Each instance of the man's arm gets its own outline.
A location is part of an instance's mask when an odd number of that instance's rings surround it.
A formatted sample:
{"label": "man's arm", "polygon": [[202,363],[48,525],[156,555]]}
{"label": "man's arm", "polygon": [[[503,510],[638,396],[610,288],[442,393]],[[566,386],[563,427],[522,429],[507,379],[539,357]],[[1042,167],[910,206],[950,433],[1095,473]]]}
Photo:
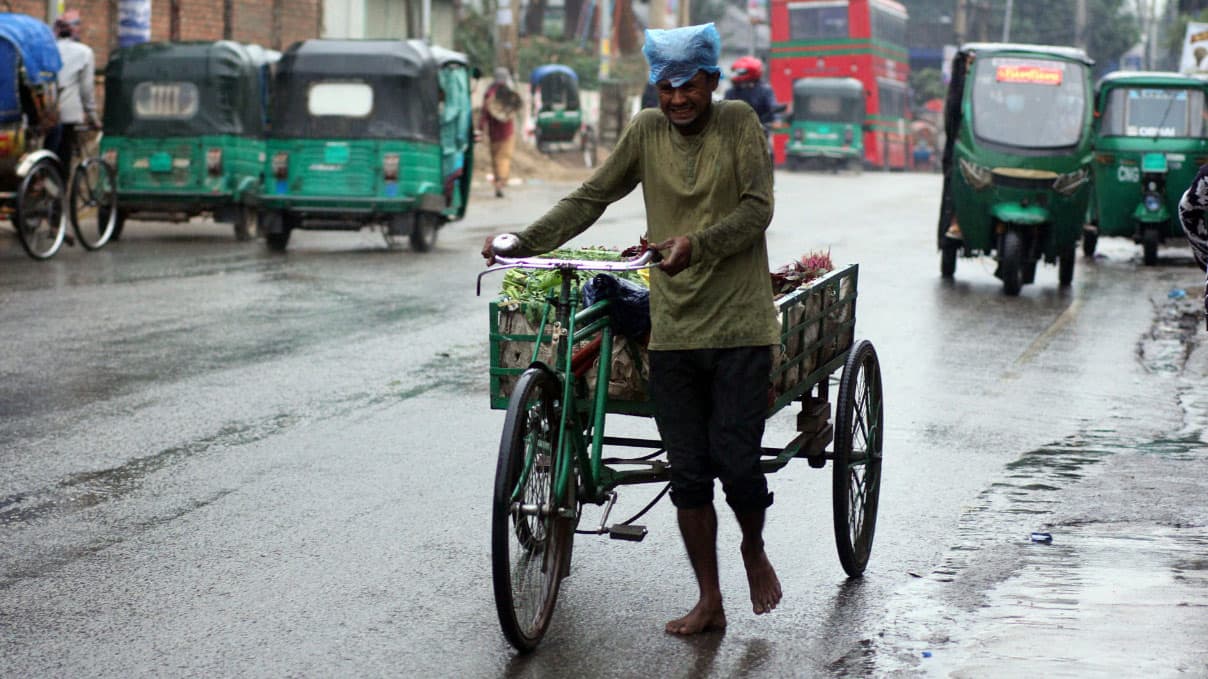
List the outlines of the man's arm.
{"label": "man's arm", "polygon": [[1188,239],[1195,260],[1201,269],[1208,266],[1208,222],[1205,214],[1208,209],[1208,165],[1199,170],[1196,177],[1181,199],[1178,208],[1180,224]]}
{"label": "man's arm", "polygon": [[95,57],[92,50],[88,48],[84,66],[81,72],[81,80],[79,88],[81,101],[86,122],[93,127],[99,127],[95,95]]}
{"label": "man's arm", "polygon": [[692,264],[723,260],[750,247],[763,235],[771,221],[773,210],[772,187],[772,170],[766,136],[757,116],[752,109],[746,108],[733,146],[735,150],[736,176],[740,178],[740,196],[738,205],[731,213],[716,223],[689,236]]}

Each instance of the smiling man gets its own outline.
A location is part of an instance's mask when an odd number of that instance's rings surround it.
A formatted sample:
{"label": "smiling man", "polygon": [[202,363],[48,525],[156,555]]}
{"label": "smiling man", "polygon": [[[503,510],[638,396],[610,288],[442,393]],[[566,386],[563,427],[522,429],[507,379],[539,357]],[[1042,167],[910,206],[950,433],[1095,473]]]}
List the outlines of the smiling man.
{"label": "smiling man", "polygon": [[[773,610],[781,599],[780,583],[766,555],[762,535],[766,509],[773,501],[759,463],[773,345],[780,342],[769,273],[765,232],[772,218],[772,175],[766,136],[756,113],[745,102],[711,100],[719,81],[720,39],[713,24],[647,32],[643,51],[650,65],[649,81],[656,87],[660,107],[641,110],[627,126],[612,153],[591,178],[518,235],[520,246],[508,256],[530,256],[557,248],[592,225],[610,205],[642,184],[649,240],[665,257],[651,279],[650,394],[655,403],[656,421],[671,465],[671,496],[700,595],[690,612],[665,624],[666,632],[687,635],[726,627],[716,552],[717,518],[713,503],[714,482],[719,480],[742,531],[741,555],[746,569],[753,612],[759,615]],[[492,235],[483,249],[483,256],[493,262]]]}

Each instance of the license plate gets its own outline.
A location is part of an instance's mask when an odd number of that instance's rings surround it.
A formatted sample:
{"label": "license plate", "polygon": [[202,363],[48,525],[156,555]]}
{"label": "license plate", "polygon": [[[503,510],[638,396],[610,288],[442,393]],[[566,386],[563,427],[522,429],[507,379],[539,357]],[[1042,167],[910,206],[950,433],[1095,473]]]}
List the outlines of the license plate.
{"label": "license plate", "polygon": [[348,145],[344,144],[326,144],[324,151],[324,164],[344,165],[349,161],[350,155],[350,151]]}
{"label": "license plate", "polygon": [[173,168],[173,160],[171,155],[166,152],[155,152],[150,158],[150,170],[153,172],[170,172]]}

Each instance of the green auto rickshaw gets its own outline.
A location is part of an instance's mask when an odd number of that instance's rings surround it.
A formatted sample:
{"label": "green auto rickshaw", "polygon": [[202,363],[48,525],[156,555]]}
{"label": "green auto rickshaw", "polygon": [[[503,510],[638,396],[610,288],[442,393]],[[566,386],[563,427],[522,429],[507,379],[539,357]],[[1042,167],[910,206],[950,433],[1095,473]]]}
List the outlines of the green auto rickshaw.
{"label": "green auto rickshaw", "polygon": [[1065,47],[999,43],[964,44],[955,55],[944,113],[946,138],[942,161],[944,179],[937,238],[943,278],[953,278],[958,257],[994,254],[1005,294],[1017,296],[1022,285],[1034,282],[1038,261],[1057,262],[1060,286],[1072,283],[1075,254],[1090,196],[1090,167],[1092,153],[1090,69],[1093,63],[1082,50]]}
{"label": "green auto rickshaw", "polygon": [[416,40],[361,40],[311,39],[294,44],[283,55],[275,70],[264,189],[260,197],[261,229],[270,250],[285,251],[293,230],[358,230],[366,226],[379,227],[390,247],[406,236],[415,251],[430,251],[443,224],[464,217],[472,175],[473,137],[470,90],[471,71],[465,55]]}
{"label": "green auto rickshaw", "polygon": [[1158,247],[1170,238],[1184,238],[1177,216],[1177,205],[1185,188],[1190,185],[1201,165],[1208,161],[1208,139],[1204,138],[1205,95],[1208,91],[1208,81],[1176,73],[1160,72],[1114,72],[1103,77],[1096,86],[1092,199],[1082,240],[1085,256],[1093,256],[1099,236],[1127,237],[1142,245],[1144,265],[1156,264]]}
{"label": "green auto rickshaw", "polygon": [[845,168],[860,171],[864,162],[863,129],[865,118],[865,92],[862,83],[854,78],[811,77],[799,79],[793,83],[793,113],[786,150],[786,164],[790,170],[807,169],[826,169],[837,170]]}
{"label": "green auto rickshaw", "polygon": [[253,200],[261,185],[267,105],[267,71],[277,52],[226,40],[213,42],[145,43],[120,49],[110,57],[106,70],[101,155],[117,172],[119,210],[113,238],[120,236],[127,218],[183,221],[201,214],[211,214],[216,221],[232,222],[236,239],[245,240],[254,236],[256,215]]}

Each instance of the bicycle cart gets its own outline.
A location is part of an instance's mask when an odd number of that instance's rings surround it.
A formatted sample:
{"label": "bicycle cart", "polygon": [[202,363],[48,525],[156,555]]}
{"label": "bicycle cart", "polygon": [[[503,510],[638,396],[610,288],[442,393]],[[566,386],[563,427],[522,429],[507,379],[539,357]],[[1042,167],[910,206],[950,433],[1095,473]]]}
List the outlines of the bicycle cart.
{"label": "bicycle cart", "polygon": [[[669,481],[668,465],[661,440],[608,436],[604,426],[609,415],[652,417],[655,409],[643,392],[643,351],[633,342],[613,332],[608,299],[582,309],[578,278],[582,272],[634,270],[651,266],[652,251],[636,259],[622,262],[496,257],[499,264],[483,273],[516,267],[556,271],[561,280],[543,305],[519,304],[498,298],[490,304],[490,372],[491,408],[506,410],[494,488],[491,547],[494,596],[503,633],[513,646],[524,653],[537,647],[551,619],[562,578],[568,574],[574,534],[591,534],[636,541],[646,536],[645,527],[634,524],[662,495],[629,520],[607,525],[620,486]],[[854,341],[857,265],[850,265],[831,272],[777,300],[783,338],[770,378],[768,418],[792,403],[800,403],[796,436],[782,448],[764,448],[763,469],[770,474],[800,457],[817,469],[832,461],[834,529],[841,566],[851,578],[862,575],[870,555],[878,507],[883,437],[883,408],[879,361],[871,341]],[[597,526],[580,528],[581,508],[588,503],[603,507]],[[832,426],[829,392],[832,374],[841,369]],[[648,451],[631,458],[605,456],[605,448]]]}

